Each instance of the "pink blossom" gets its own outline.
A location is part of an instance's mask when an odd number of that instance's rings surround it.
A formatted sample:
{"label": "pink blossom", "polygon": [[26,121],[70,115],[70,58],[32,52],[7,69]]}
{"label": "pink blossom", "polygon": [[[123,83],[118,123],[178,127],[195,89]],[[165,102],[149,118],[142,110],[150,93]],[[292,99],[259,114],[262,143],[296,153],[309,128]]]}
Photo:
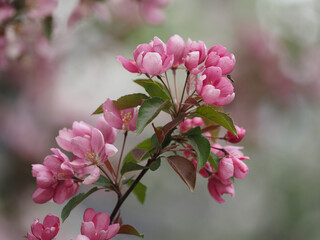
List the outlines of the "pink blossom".
{"label": "pink blossom", "polygon": [[[78,137],[78,136],[82,137],[86,136],[90,138],[93,127],[90,125],[82,121],[79,122],[75,121],[72,126],[72,129],[63,128],[63,129],[59,131],[59,135],[55,138],[59,146],[63,149],[70,152],[72,151],[71,141],[74,137]],[[96,124],[96,128],[100,130],[100,131],[103,135],[105,143],[110,143],[110,144],[114,143],[114,142],[116,138],[116,130],[107,123],[103,117],[99,117],[99,118]]]}
{"label": "pink blossom", "polygon": [[15,12],[16,12],[14,8],[12,6],[8,5],[3,5],[5,6],[0,6],[0,23],[1,23],[14,16]]}
{"label": "pink blossom", "polygon": [[247,156],[244,156],[243,152],[240,150],[244,147],[229,146],[225,146],[224,148],[227,152],[228,153],[227,156],[232,159],[234,167],[234,172],[233,176],[236,178],[240,179],[244,179],[249,172],[249,168],[248,167],[243,161],[243,160],[247,160],[251,159]]}
{"label": "pink blossom", "polygon": [[136,124],[138,113],[138,108],[131,108],[122,110],[118,110],[110,98],[109,100],[109,97],[103,105],[104,117],[107,122],[113,127],[117,129],[122,129],[126,131],[135,131],[136,129]]}
{"label": "pink blossom", "polygon": [[149,24],[154,25],[158,25],[165,21],[166,18],[164,14],[161,9],[164,8],[168,4],[169,0],[140,0],[142,1],[138,1],[142,18]]}
{"label": "pink blossom", "polygon": [[175,35],[169,38],[167,42],[167,51],[169,55],[173,54],[174,55],[173,68],[177,68],[181,63],[182,65],[185,56],[186,46],[183,39],[178,35],[176,33]]}
{"label": "pink blossom", "polygon": [[5,37],[0,36],[0,70],[5,70],[7,68],[8,64],[8,62],[6,52],[7,42],[5,38]]}
{"label": "pink blossom", "polygon": [[53,12],[57,6],[58,5],[58,1],[56,0],[27,0],[27,6],[29,6],[29,9],[28,16],[33,19],[42,19],[49,16],[53,14]]}
{"label": "pink blossom", "polygon": [[246,131],[245,129],[236,125],[235,126],[237,133],[237,137],[232,133],[229,131],[227,131],[226,135],[224,137],[225,140],[231,143],[237,143],[241,141],[245,135]]}
{"label": "pink blossom", "polygon": [[140,44],[136,49],[133,54],[135,60],[130,60],[118,55],[117,60],[122,64],[124,68],[130,72],[137,73],[141,73],[148,74],[152,76],[156,76],[167,71],[172,66],[174,58],[174,54],[168,55],[167,52],[167,47],[158,37],[154,37],[154,40],[147,44]]}
{"label": "pink blossom", "polygon": [[200,127],[204,125],[204,123],[202,119],[203,118],[197,117],[195,117],[191,119],[185,119],[182,123],[181,121],[180,128],[181,132],[185,132],[189,130],[198,126]]}
{"label": "pink blossom", "polygon": [[79,136],[72,138],[71,143],[72,152],[74,155],[74,159],[71,163],[72,166],[77,169],[82,176],[89,174],[82,183],[85,184],[91,184],[97,181],[100,175],[100,170],[98,167],[99,164],[104,162],[110,157],[115,155],[118,151],[116,147],[111,144],[105,143],[103,135],[100,130],[96,128],[92,128],[90,135],[83,136]]}
{"label": "pink blossom", "polygon": [[[110,223],[110,218],[108,213],[104,213],[102,212],[96,213],[93,208],[89,208],[84,211],[83,221],[81,225],[81,232],[82,236],[80,235],[77,239],[81,240],[85,239],[96,240],[107,240],[113,238],[118,232],[120,228],[120,224],[115,224],[109,225]],[[86,236],[87,238],[83,237]]]}
{"label": "pink blossom", "polygon": [[225,199],[222,198],[222,195],[225,194],[230,194],[231,197],[234,197],[235,193],[234,187],[232,181],[231,183],[231,180],[229,184],[225,184],[221,182],[221,181],[217,175],[211,175],[208,182],[208,188],[209,192],[214,199],[220,204],[225,202]]}
{"label": "pink blossom", "polygon": [[[205,44],[201,41],[195,42],[197,41],[193,41],[189,38],[187,42],[186,49],[187,55],[186,55],[184,64],[188,70],[192,70],[196,68],[202,63],[203,63],[207,56],[207,49]],[[191,72],[195,74],[201,71],[201,69]]]}
{"label": "pink blossom", "polygon": [[52,148],[51,150],[54,154],[46,157],[43,164],[32,164],[32,173],[33,177],[36,177],[36,182],[39,188],[33,193],[32,197],[35,202],[41,204],[46,202],[52,199],[58,204],[62,204],[66,200],[72,197],[78,190],[79,185],[73,181],[73,176],[75,175],[73,169],[67,156],[58,149]]}
{"label": "pink blossom", "polygon": [[236,62],[235,57],[233,54],[227,53],[226,52],[227,49],[221,45],[216,45],[209,49],[208,54],[208,56],[205,65],[206,67],[215,66],[220,67],[222,71],[222,75],[225,75],[231,73],[234,68]]}
{"label": "pink blossom", "polygon": [[79,1],[78,5],[75,8],[72,12],[68,20],[68,27],[70,27],[74,26],[77,22],[81,20],[92,16],[93,15],[100,19],[104,21],[109,21],[110,19],[110,14],[107,6],[106,3],[102,2],[93,1],[89,0],[84,0],[86,1]]}
{"label": "pink blossom", "polygon": [[204,102],[210,104],[214,104],[218,106],[222,106],[230,103],[234,99],[235,95],[233,86],[231,82],[228,78],[222,77],[222,73],[221,68],[217,67],[207,67],[203,73],[197,80],[196,89],[197,93],[201,96]]}
{"label": "pink blossom", "polygon": [[28,232],[27,235],[28,240],[52,240],[57,234],[59,230],[60,225],[60,221],[58,217],[54,215],[50,214],[48,214],[44,219],[43,224],[40,223],[38,218],[35,219],[31,227],[31,233]]}

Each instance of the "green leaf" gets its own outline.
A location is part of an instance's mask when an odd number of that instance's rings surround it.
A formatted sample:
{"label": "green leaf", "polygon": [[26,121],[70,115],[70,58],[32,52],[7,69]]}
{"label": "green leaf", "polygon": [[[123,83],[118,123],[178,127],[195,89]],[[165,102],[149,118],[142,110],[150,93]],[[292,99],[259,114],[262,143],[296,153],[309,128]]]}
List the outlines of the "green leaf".
{"label": "green leaf", "polygon": [[133,162],[128,162],[124,163],[124,164],[121,170],[121,175],[122,175],[128,172],[133,171],[145,169],[145,167],[137,164]]}
{"label": "green leaf", "polygon": [[46,36],[48,40],[51,40],[52,39],[53,27],[53,17],[51,16],[49,16],[45,18],[43,22],[43,29]]}
{"label": "green leaf", "polygon": [[204,106],[201,106],[196,109],[196,113],[198,116],[207,118],[222,126],[231,132],[236,136],[237,136],[237,133],[233,122],[231,118],[226,114],[222,112],[217,111],[211,108],[211,107],[207,105],[202,105]]}
{"label": "green leaf", "polygon": [[197,166],[198,170],[201,170],[205,165],[208,159],[210,152],[210,148],[211,150],[210,144],[207,138],[201,135],[189,135],[188,138],[188,140],[190,144],[196,152],[197,156]]}
{"label": "green leaf", "polygon": [[186,132],[182,133],[183,136],[196,135],[201,135],[202,133],[201,129],[200,127],[197,127],[193,128]]}
{"label": "green leaf", "polygon": [[94,183],[92,184],[99,186],[105,187],[113,185],[112,184],[112,182],[104,176],[102,175],[100,175],[99,179]]}
{"label": "green leaf", "polygon": [[[133,192],[137,198],[140,203],[143,204],[145,200],[146,196],[146,192],[147,188],[145,185],[140,182],[134,187]],[[128,185],[131,186],[133,184],[134,180],[130,180],[129,182],[128,180]]]}
{"label": "green leaf", "polygon": [[[134,149],[143,149],[147,151],[150,151],[152,149],[151,138],[149,138],[145,140],[137,145]],[[132,151],[130,151],[126,156],[124,159],[124,163],[129,162],[137,162],[137,161],[134,157],[132,153]],[[144,155],[141,160],[146,159],[148,155]]]}
{"label": "green leaf", "polygon": [[142,101],[143,100],[148,98],[148,96],[144,94],[140,93],[134,93],[136,94],[131,94],[123,96],[112,102],[115,104],[116,108],[120,110],[130,108],[136,107],[140,105]]}
{"label": "green leaf", "polygon": [[219,163],[222,158],[211,152],[210,153],[208,160],[211,165],[218,171],[218,167]]}
{"label": "green leaf", "polygon": [[103,104],[102,104],[90,115],[94,115],[103,113]]}
{"label": "green leaf", "polygon": [[146,100],[142,103],[141,107],[140,107],[137,119],[137,126],[136,130],[137,134],[140,134],[144,129],[160,112],[166,105],[167,101],[163,101],[162,99],[158,97],[154,97]]}
{"label": "green leaf", "polygon": [[86,193],[81,193],[74,197],[70,200],[69,201],[64,207],[61,213],[61,217],[63,223],[64,222],[70,214],[73,209],[85,199],[90,195],[100,189],[98,187],[94,187]]}
{"label": "green leaf", "polygon": [[170,101],[170,97],[163,87],[159,82],[153,81],[149,79],[136,79],[138,80],[134,80],[134,82],[143,87],[146,91],[151,97],[160,97],[161,99]]}
{"label": "green leaf", "polygon": [[155,171],[160,167],[161,163],[161,158],[160,157],[158,158],[150,164],[149,168],[151,169],[149,170]]}
{"label": "green leaf", "polygon": [[196,181],[196,170],[192,162],[184,157],[180,156],[170,156],[168,157],[167,158],[168,162],[170,165],[174,170],[186,184],[190,190],[192,192],[193,192],[195,187]]}
{"label": "green leaf", "polygon": [[121,226],[117,234],[121,234],[132,235],[137,236],[141,238],[144,238],[144,235],[139,233],[133,226],[129,225],[121,225]]}

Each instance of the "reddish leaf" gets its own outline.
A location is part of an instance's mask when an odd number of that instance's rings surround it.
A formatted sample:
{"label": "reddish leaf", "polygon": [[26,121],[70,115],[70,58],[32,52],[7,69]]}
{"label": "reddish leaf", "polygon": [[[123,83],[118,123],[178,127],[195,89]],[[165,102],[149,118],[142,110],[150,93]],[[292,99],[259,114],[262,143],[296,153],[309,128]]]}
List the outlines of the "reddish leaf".
{"label": "reddish leaf", "polygon": [[190,190],[192,192],[193,192],[195,187],[196,181],[196,170],[192,162],[189,160],[181,156],[171,156],[167,157],[168,162],[174,170],[186,184]]}
{"label": "reddish leaf", "polygon": [[159,143],[159,144],[163,144],[162,143],[165,137],[165,135],[163,131],[163,130],[160,129],[160,130],[155,127],[153,123],[152,122],[152,126],[154,130]]}
{"label": "reddish leaf", "polygon": [[145,236],[141,234],[132,226],[127,224],[128,225],[122,225],[119,230],[118,233],[119,234],[124,234],[137,236],[141,238],[142,238]]}
{"label": "reddish leaf", "polygon": [[138,149],[133,149],[132,151],[132,155],[135,160],[139,162],[145,155],[148,151],[144,149],[140,149],[136,148]]}

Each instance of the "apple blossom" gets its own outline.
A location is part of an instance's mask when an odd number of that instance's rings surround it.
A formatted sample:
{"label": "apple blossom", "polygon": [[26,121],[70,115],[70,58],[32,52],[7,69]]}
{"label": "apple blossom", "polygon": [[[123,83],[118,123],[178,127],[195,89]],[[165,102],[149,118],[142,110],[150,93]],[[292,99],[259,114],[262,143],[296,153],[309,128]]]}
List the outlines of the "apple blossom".
{"label": "apple blossom", "polygon": [[230,74],[234,68],[236,62],[234,54],[226,53],[226,48],[221,45],[216,45],[209,49],[208,54],[207,61],[206,59],[205,65],[206,67],[215,66],[220,67],[222,71],[222,75]]}
{"label": "apple blossom", "polygon": [[217,67],[207,67],[201,76],[197,78],[196,89],[197,93],[202,97],[203,101],[209,104],[214,104],[218,106],[223,106],[232,102],[235,96],[234,90],[233,86],[231,82],[228,78],[222,77],[222,73],[221,68]]}
{"label": "apple blossom", "polygon": [[[93,240],[107,240],[112,238],[118,233],[120,226],[119,224],[114,224],[110,225],[110,218],[108,213],[104,213],[102,212],[96,213],[93,208],[89,208],[84,211],[83,221],[81,225],[81,234],[87,237],[88,239]],[[81,239],[85,239],[87,238],[83,238]]]}
{"label": "apple blossom", "polygon": [[36,179],[38,187],[32,196],[34,202],[42,204],[52,199],[58,204],[62,204],[66,200],[70,198],[77,192],[79,185],[73,179],[74,175],[74,171],[67,156],[58,149],[52,148],[51,150],[54,154],[46,157],[43,164],[32,164],[32,174]]}
{"label": "apple blossom", "polygon": [[231,143],[237,143],[241,141],[245,135],[246,131],[245,129],[236,125],[235,126],[237,132],[237,136],[236,136],[232,133],[229,131],[227,131],[226,135],[224,137],[225,140]]}
{"label": "apple blossom", "polygon": [[136,124],[138,112],[138,108],[135,109],[133,108],[118,110],[112,101],[108,98],[103,105],[104,117],[108,124],[113,127],[117,129],[122,129],[126,131],[135,131],[136,129]]}
{"label": "apple blossom", "polygon": [[57,234],[59,230],[60,225],[60,221],[58,217],[54,215],[50,214],[48,214],[44,219],[42,225],[37,217],[36,219],[35,219],[31,227],[31,231],[32,233],[27,232],[27,239],[30,240],[52,240]]}
{"label": "apple blossom", "polygon": [[173,54],[168,55],[167,51],[167,47],[158,37],[154,37],[153,41],[147,44],[140,44],[133,53],[134,60],[130,60],[125,58],[121,56],[118,56],[117,59],[122,64],[124,68],[130,72],[137,73],[141,73],[148,74],[152,76],[156,76],[167,71],[172,66],[174,58]]}

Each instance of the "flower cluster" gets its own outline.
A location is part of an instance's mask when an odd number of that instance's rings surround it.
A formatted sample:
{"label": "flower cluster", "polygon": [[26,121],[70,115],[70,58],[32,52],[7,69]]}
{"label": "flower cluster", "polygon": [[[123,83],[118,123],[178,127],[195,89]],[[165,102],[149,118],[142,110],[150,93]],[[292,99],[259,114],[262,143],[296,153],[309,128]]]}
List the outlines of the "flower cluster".
{"label": "flower cluster", "polygon": [[[119,224],[110,224],[110,218],[108,213],[101,212],[97,213],[91,208],[89,208],[84,211],[83,221],[81,225],[81,234],[77,236],[75,240],[108,240],[114,237],[118,232],[120,228]],[[31,233],[27,232],[27,240],[51,240],[55,238],[58,233],[60,226],[60,221],[58,217],[49,213],[44,219],[43,224],[40,223],[38,218],[36,218],[31,226]]]}
{"label": "flower cluster", "polygon": [[[96,213],[91,207],[85,211],[78,240],[107,240],[121,233],[142,236],[130,225],[123,225],[120,210],[122,204],[139,183],[141,190],[134,192],[140,202],[144,201],[146,188],[140,181],[149,169],[155,171],[160,167],[160,163],[164,158],[192,192],[195,188],[197,172],[208,179],[208,189],[212,197],[219,203],[225,202],[222,194],[229,194],[234,198],[234,178],[244,179],[250,170],[243,161],[250,159],[241,152],[242,147],[222,146],[216,141],[226,141],[230,143],[239,143],[245,135],[246,130],[234,124],[229,115],[223,112],[222,106],[232,101],[234,97],[232,82],[222,75],[230,74],[234,67],[235,61],[233,54],[227,53],[225,48],[219,45],[212,47],[208,52],[204,43],[189,40],[186,45],[180,36],[174,35],[165,44],[157,36],[148,44],[140,44],[133,53],[134,61],[120,56],[116,57],[128,71],[147,75],[147,79],[137,79],[133,81],[143,87],[148,94],[142,93],[129,94],[114,100],[108,99],[96,109],[93,114],[103,114],[103,117],[99,117],[95,126],[82,122],[74,122],[71,129],[65,128],[59,131],[56,141],[60,148],[70,155],[70,159],[58,148],[51,149],[54,154],[46,157],[43,164],[34,164],[32,169],[38,188],[33,195],[35,203],[44,203],[52,199],[56,203],[61,204],[75,195],[81,183],[86,185],[91,184],[96,185],[85,194],[81,193],[69,201],[62,211],[62,220],[69,216],[71,210],[85,198],[96,191],[103,190],[115,192],[118,198],[117,202],[110,216],[106,213]],[[129,132],[141,133],[151,122],[155,134],[140,143],[123,158],[126,140]],[[51,239],[56,235],[57,221],[55,220],[56,225],[44,223],[41,231],[32,231],[35,237],[42,239]],[[178,91],[176,71],[181,68],[187,72],[181,98]],[[170,120],[163,126],[156,127],[152,122],[161,111],[170,115]],[[123,141],[118,160],[109,158],[115,156],[118,150],[113,144],[117,135],[117,130],[123,133]],[[140,171],[138,175],[126,180],[126,172]],[[221,126],[228,129],[224,136],[218,137]],[[171,70],[174,83],[170,85],[169,70]],[[28,234],[30,240],[32,235]]]}
{"label": "flower cluster", "polygon": [[227,53],[226,48],[220,45],[213,46],[208,51],[204,42],[200,41],[196,42],[189,39],[186,44],[182,38],[178,35],[174,35],[168,39],[166,44],[156,37],[149,43],[139,45],[133,53],[134,60],[127,59],[121,56],[117,57],[125,69],[133,73],[142,73],[151,76],[157,76],[162,74],[171,69],[184,68],[192,74],[196,79],[196,91],[201,97],[204,102],[210,104],[214,104],[218,106],[223,106],[232,102],[235,96],[233,85],[229,79],[223,76],[231,73],[235,65],[236,60],[233,54]]}
{"label": "flower cluster", "polygon": [[[236,125],[235,127],[237,131],[237,136],[236,136],[228,130],[223,138],[216,137],[212,138],[210,132],[203,131],[203,135],[210,139],[211,145],[211,151],[215,157],[215,162],[212,163],[208,161],[203,168],[198,171],[204,177],[209,179],[208,184],[208,189],[212,197],[219,203],[224,203],[225,201],[222,197],[223,194],[230,194],[233,198],[235,193],[233,183],[233,178],[244,179],[249,172],[249,169],[243,160],[249,160],[249,157],[243,155],[241,151],[242,147],[230,146],[222,146],[215,141],[219,139],[225,140],[231,143],[237,143],[241,141],[245,134],[245,129],[241,128]],[[204,121],[199,116],[191,119],[185,119],[180,125],[180,130],[182,133],[190,130],[196,127],[205,127]],[[197,169],[197,163],[196,156],[192,156],[189,151],[185,151],[184,154],[187,158],[192,157],[192,162]],[[193,149],[190,145],[189,149]]]}
{"label": "flower cluster", "polygon": [[118,12],[129,10],[130,11],[130,15],[134,14],[133,9],[137,9],[137,13],[139,13],[145,22],[151,25],[159,25],[165,21],[165,16],[161,9],[167,6],[169,0],[120,0],[122,1],[114,0],[110,0],[106,1],[102,0],[80,0],[72,12],[68,20],[68,26],[71,27],[75,25],[79,21],[83,19],[88,18],[93,16],[103,21],[110,21],[112,18],[112,14],[117,15]]}

